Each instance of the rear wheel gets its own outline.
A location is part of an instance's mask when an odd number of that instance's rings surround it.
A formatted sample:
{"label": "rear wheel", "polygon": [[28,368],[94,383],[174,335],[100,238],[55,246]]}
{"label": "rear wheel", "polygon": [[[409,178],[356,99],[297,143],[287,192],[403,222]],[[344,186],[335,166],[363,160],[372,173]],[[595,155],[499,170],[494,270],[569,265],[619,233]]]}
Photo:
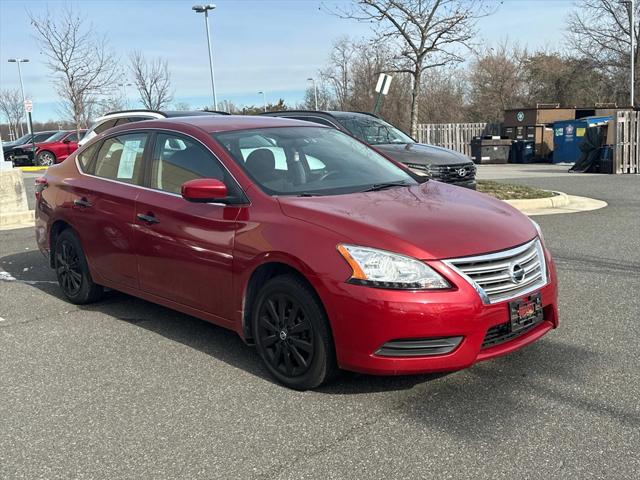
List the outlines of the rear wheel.
{"label": "rear wheel", "polygon": [[93,302],[99,299],[103,292],[102,286],[95,284],[91,277],[86,259],[78,238],[72,230],[67,229],[60,234],[55,243],[55,261],[54,263],[58,282],[65,296],[74,304],[84,304]]}
{"label": "rear wheel", "polygon": [[47,151],[43,151],[38,153],[36,157],[36,164],[39,166],[50,166],[55,164],[56,159],[55,155],[51,152]]}
{"label": "rear wheel", "polygon": [[300,279],[293,275],[283,275],[271,279],[260,291],[253,306],[252,323],[256,346],[268,370],[278,381],[291,388],[302,390],[318,387],[337,372],[334,349],[326,316],[314,292]]}

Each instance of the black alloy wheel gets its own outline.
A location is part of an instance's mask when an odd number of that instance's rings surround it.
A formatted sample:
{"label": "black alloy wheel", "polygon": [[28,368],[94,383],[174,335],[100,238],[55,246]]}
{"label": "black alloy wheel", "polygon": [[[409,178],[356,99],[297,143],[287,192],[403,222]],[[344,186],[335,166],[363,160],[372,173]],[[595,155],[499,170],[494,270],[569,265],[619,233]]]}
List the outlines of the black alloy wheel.
{"label": "black alloy wheel", "polygon": [[54,265],[58,282],[64,294],[68,300],[75,304],[84,304],[93,302],[99,299],[103,292],[103,287],[93,282],[91,277],[86,258],[79,240],[74,231],[70,229],[66,229],[60,233],[53,246],[54,254]]}
{"label": "black alloy wheel", "polygon": [[289,377],[298,376],[308,371],[313,360],[314,350],[313,340],[314,334],[307,315],[299,301],[289,295],[283,294],[274,294],[264,299],[259,312],[258,331],[260,342],[264,349],[268,360],[272,367],[284,375]]}
{"label": "black alloy wheel", "polygon": [[332,336],[324,310],[315,292],[300,276],[290,274],[273,277],[260,290],[252,307],[252,329],[256,347],[269,371],[278,381],[291,388],[302,390],[317,387],[335,375],[338,371]]}
{"label": "black alloy wheel", "polygon": [[60,285],[66,296],[76,296],[80,289],[82,284],[82,273],[78,253],[73,244],[68,240],[64,239],[59,242],[59,247],[56,253],[56,271],[59,279]]}

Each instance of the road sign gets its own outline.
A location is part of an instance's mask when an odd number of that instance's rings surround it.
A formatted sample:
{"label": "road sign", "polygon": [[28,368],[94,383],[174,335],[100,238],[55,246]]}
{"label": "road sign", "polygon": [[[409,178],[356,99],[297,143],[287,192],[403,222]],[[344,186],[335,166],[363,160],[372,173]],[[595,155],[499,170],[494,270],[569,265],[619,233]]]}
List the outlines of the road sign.
{"label": "road sign", "polygon": [[381,73],[375,88],[375,92],[385,95],[388,93],[390,85],[392,78],[389,74]]}
{"label": "road sign", "polygon": [[33,102],[30,100],[25,100],[24,103],[24,108],[27,113],[28,113],[32,112],[33,108]]}

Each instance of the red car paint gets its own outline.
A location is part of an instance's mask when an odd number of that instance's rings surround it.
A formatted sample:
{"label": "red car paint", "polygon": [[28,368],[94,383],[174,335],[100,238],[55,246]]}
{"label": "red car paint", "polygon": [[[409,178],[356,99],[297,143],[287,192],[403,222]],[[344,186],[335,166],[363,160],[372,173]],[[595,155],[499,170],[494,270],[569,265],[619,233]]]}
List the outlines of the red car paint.
{"label": "red car paint", "polygon": [[[545,320],[519,337],[493,347],[480,349],[488,328],[509,322],[508,301],[485,305],[474,288],[442,260],[499,251],[527,243],[538,236],[535,227],[525,216],[503,202],[469,190],[432,181],[407,188],[319,197],[269,196],[258,187],[211,136],[210,132],[309,124],[276,118],[223,117],[200,117],[139,122],[110,130],[108,134],[149,129],[171,130],[192,136],[211,150],[237,180],[250,203],[232,206],[189,202],[179,196],[81,174],[74,156],[46,171],[46,188],[40,190],[36,208],[36,235],[39,248],[48,255],[52,230],[55,222],[65,222],[77,232],[88,259],[90,271],[95,282],[227,327],[246,337],[245,299],[251,274],[261,265],[278,261],[298,271],[315,290],[327,312],[340,368],[376,374],[401,374],[454,370],[467,367],[478,361],[505,354],[534,341],[558,325],[556,271],[548,250],[543,246],[549,281],[540,290]],[[439,291],[387,290],[346,283],[352,271],[335,248],[340,242],[383,249],[421,259],[447,279],[453,288]],[[442,355],[393,358],[376,355],[376,350],[386,342],[396,339],[456,336],[465,337],[453,352]],[[148,225],[136,216],[152,214],[162,222]],[[80,198],[92,204],[91,211],[73,203]],[[83,150],[102,139],[104,135],[83,146]]]}
{"label": "red car paint", "polygon": [[69,131],[61,138],[52,142],[41,142],[35,144],[36,148],[35,157],[41,152],[46,151],[53,153],[56,163],[60,163],[73,153],[78,149],[78,138],[82,137],[87,130],[80,130],[79,137],[75,130]]}

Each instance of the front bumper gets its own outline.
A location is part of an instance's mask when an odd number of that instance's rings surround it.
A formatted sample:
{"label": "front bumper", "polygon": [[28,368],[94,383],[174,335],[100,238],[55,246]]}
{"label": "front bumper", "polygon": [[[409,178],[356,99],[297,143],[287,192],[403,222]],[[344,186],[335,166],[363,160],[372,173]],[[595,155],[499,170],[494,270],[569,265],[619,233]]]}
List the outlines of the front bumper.
{"label": "front bumper", "polygon": [[[397,291],[377,289],[342,283],[331,284],[331,301],[326,302],[335,342],[338,362],[341,368],[364,373],[383,375],[413,374],[464,369],[477,362],[509,353],[535,341],[558,325],[556,272],[552,262],[547,255],[548,276],[549,280],[540,290],[544,315],[543,321],[516,337],[499,344],[482,347],[489,328],[509,322],[508,301],[485,305],[473,287],[459,277],[445,265],[439,262],[428,262],[453,280],[456,286],[453,290],[425,292]],[[382,346],[393,341],[411,339],[463,337],[451,353],[420,356],[387,356],[378,354]]]}

